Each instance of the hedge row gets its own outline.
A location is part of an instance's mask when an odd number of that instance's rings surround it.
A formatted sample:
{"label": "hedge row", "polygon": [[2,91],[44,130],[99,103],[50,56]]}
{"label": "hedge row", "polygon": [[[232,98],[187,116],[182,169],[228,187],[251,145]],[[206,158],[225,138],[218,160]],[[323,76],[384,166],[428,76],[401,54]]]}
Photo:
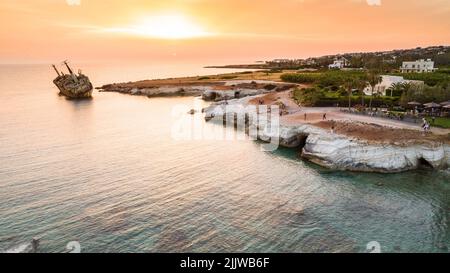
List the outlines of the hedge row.
{"label": "hedge row", "polygon": [[[348,105],[348,98],[344,97],[341,97],[337,99],[329,98],[321,98],[314,103],[314,106],[319,107],[335,107],[339,105],[339,107],[347,107]],[[372,103],[372,107],[376,107],[393,106],[397,104],[399,99],[398,98],[394,99],[386,98],[373,98]],[[354,96],[351,100],[352,106],[359,105],[361,105],[361,98],[354,98]],[[369,106],[369,99],[365,98],[364,103]]]}

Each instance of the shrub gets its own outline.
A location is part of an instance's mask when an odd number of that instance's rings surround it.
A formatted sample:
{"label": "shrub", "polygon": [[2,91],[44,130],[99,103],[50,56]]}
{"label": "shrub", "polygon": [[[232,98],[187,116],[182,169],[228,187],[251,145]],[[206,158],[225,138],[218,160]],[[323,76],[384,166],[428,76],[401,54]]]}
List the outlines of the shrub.
{"label": "shrub", "polygon": [[294,93],[294,98],[297,102],[303,106],[315,106],[318,101],[319,101],[322,96],[323,98],[323,93],[322,91],[315,88],[306,88],[298,89],[298,88],[294,90],[293,95]]}
{"label": "shrub", "polygon": [[298,83],[305,84],[310,84],[314,83],[319,79],[320,75],[321,74],[313,73],[286,73],[281,75],[281,79],[286,82]]}
{"label": "shrub", "polygon": [[338,70],[334,71],[328,71],[324,73],[321,74],[317,82],[317,85],[322,88],[329,87],[334,91],[337,91],[346,81],[351,80],[358,80],[362,79],[367,75],[363,72],[359,71],[343,71]]}
{"label": "shrub", "polygon": [[239,78],[237,76],[233,75],[225,75],[227,76],[222,76],[221,79],[234,79]]}
{"label": "shrub", "polygon": [[398,76],[402,76],[406,79],[411,80],[415,80],[424,81],[425,84],[431,86],[446,84],[450,81],[450,74],[448,74],[446,70],[441,71],[443,72],[439,71],[430,73],[409,73],[395,74]]}
{"label": "shrub", "polygon": [[425,86],[421,88],[414,88],[403,93],[401,97],[401,105],[406,106],[408,102],[415,101],[422,103],[428,103],[433,101],[438,103],[450,100],[450,89],[439,86]]}

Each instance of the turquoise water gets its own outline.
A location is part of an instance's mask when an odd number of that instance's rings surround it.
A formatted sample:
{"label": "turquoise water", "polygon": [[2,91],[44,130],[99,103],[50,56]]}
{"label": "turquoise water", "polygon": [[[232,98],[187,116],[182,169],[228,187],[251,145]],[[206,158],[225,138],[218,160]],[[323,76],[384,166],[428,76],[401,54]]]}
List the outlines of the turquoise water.
{"label": "turquoise water", "polygon": [[[93,100],[75,102],[59,97],[51,81],[54,76],[50,66],[0,66],[0,250],[28,241],[33,237],[40,237],[43,252],[62,252],[69,241],[79,241],[83,252],[287,252],[364,252],[368,242],[378,241],[383,252],[447,252],[450,245],[450,174],[446,172],[419,171],[394,175],[341,172],[329,171],[298,159],[298,151],[283,148],[273,152],[262,152],[258,143],[249,141],[219,141],[205,140],[177,141],[170,137],[174,119],[170,113],[175,105],[202,103],[192,98],[175,98],[153,99],[110,93],[95,93]],[[210,73],[217,72],[187,65],[168,66],[165,70],[155,66],[131,67],[84,65],[84,69],[96,86],[111,82]]]}

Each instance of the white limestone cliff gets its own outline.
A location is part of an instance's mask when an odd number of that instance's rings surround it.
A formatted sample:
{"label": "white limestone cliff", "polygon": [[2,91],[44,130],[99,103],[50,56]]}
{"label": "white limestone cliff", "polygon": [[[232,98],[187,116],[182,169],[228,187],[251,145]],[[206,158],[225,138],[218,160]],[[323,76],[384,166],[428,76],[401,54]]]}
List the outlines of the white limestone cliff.
{"label": "white limestone cliff", "polygon": [[[413,141],[381,142],[364,140],[334,133],[310,124],[294,125],[280,125],[279,130],[274,131],[267,127],[264,122],[259,121],[258,128],[258,138],[268,142],[272,138],[279,138],[279,145],[284,147],[301,149],[301,156],[305,159],[327,168],[338,170],[344,170],[368,172],[393,173],[417,169],[424,165],[437,169],[444,169],[450,167],[450,145],[437,141]],[[237,100],[230,102],[231,106],[227,105],[227,118],[233,117],[235,113],[242,115],[245,110],[243,106],[235,105],[243,101]],[[223,112],[217,105],[213,105],[205,110],[206,117],[221,116]],[[256,126],[249,120],[250,125]]]}

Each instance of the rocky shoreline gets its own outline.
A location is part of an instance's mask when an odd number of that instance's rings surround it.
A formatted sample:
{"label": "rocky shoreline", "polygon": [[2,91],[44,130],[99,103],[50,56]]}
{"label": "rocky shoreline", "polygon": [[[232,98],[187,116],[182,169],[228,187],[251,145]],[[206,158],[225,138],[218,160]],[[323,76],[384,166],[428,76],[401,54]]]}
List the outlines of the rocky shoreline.
{"label": "rocky shoreline", "polygon": [[[284,83],[266,80],[215,80],[202,81],[197,79],[188,78],[187,80],[170,79],[106,85],[99,88],[101,92],[117,92],[126,94],[153,97],[182,96],[202,96],[203,100],[212,102],[210,107],[202,109],[206,120],[218,120],[222,122],[228,119],[236,119],[237,115],[245,119],[247,130],[250,126],[257,128],[257,139],[269,142],[276,137],[280,146],[299,150],[300,156],[304,159],[324,167],[335,170],[387,173],[394,173],[407,171],[425,167],[435,169],[446,169],[450,167],[450,141],[448,136],[422,135],[420,131],[384,126],[377,124],[360,122],[353,119],[333,121],[333,125],[320,121],[304,123],[295,118],[289,122],[282,119],[278,130],[275,134],[269,129],[270,120],[257,118],[257,122],[248,117],[247,106],[253,106],[257,108],[263,106],[277,105],[280,109],[280,116],[293,117],[301,111],[299,106],[289,97],[290,91],[298,85]],[[196,110],[192,110],[189,114],[195,114]],[[371,134],[369,138],[367,131]]]}
{"label": "rocky shoreline", "polygon": [[142,88],[134,87],[125,87],[117,85],[109,85],[98,88],[100,92],[113,92],[132,95],[138,96],[157,97],[187,96],[199,96],[203,94],[207,89],[208,91],[209,86],[204,86],[188,87],[190,86],[178,87],[165,86],[159,87],[146,87]]}
{"label": "rocky shoreline", "polygon": [[[401,172],[416,169],[423,167],[430,167],[434,169],[446,169],[450,164],[450,145],[440,142],[416,143],[413,141],[406,146],[405,143],[391,144],[377,143],[330,133],[322,129],[322,132],[315,132],[308,134],[303,148],[301,154],[302,157],[324,167],[337,170],[343,170],[369,172],[392,173]],[[300,134],[305,134],[305,128],[296,128]]]}
{"label": "rocky shoreline", "polygon": [[110,84],[97,88],[100,92],[114,92],[139,96],[156,97],[185,96],[200,96],[207,101],[219,101],[263,94],[274,92],[280,92],[292,89],[298,85],[270,81],[252,80],[237,80],[233,81],[221,81],[199,82],[182,82],[175,84],[160,84],[149,82],[146,84],[132,83]]}
{"label": "rocky shoreline", "polygon": [[[408,132],[415,137],[407,140],[382,138],[375,140],[371,140],[336,132],[323,128],[323,124],[280,124],[279,132],[273,133],[267,120],[255,122],[247,117],[244,109],[248,104],[248,98],[228,102],[224,119],[232,119],[242,115],[246,117],[246,128],[256,126],[259,140],[270,142],[272,138],[277,138],[280,146],[299,150],[300,156],[304,159],[324,167],[335,170],[364,172],[397,173],[426,167],[438,170],[450,167],[450,144],[447,137],[427,137],[421,140],[419,132],[414,131]],[[392,128],[384,128],[378,125],[351,121],[340,121],[335,123],[336,128],[347,126],[370,128],[374,130],[387,130]],[[210,120],[221,115],[225,111],[222,104],[218,103],[204,109],[206,119]]]}

